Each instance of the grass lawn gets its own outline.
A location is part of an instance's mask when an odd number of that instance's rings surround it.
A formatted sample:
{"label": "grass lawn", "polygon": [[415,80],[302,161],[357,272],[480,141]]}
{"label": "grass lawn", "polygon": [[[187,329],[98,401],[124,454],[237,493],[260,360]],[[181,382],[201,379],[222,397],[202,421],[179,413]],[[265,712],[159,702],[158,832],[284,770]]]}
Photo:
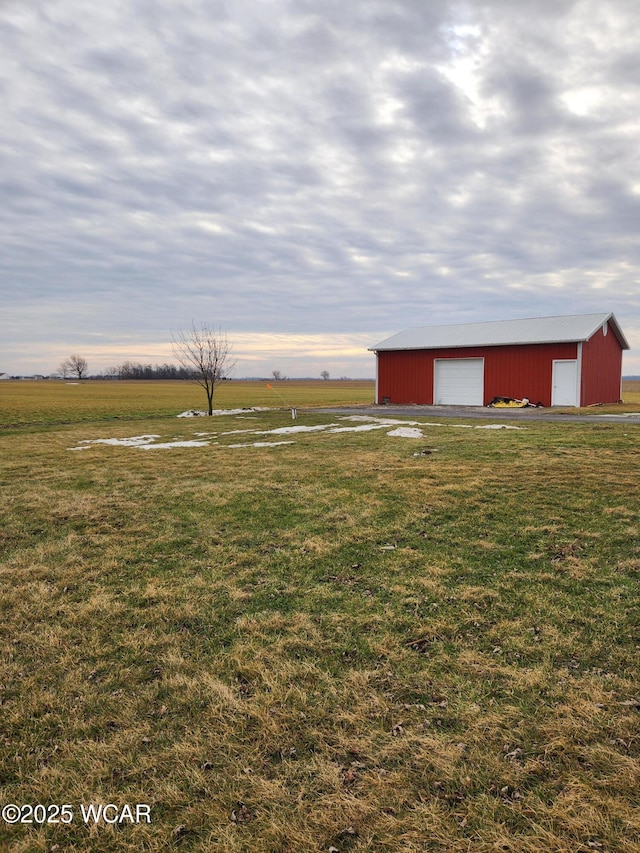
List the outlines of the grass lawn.
{"label": "grass lawn", "polygon": [[[192,409],[206,411],[207,402],[204,390],[195,383],[186,381],[55,381],[6,381],[0,382],[0,428],[9,426],[44,425],[111,420],[128,420],[144,418],[174,417],[180,412]],[[235,380],[223,383],[215,390],[214,408],[314,406],[318,407],[353,404],[373,404],[375,395],[374,380],[286,380],[278,382]]]}
{"label": "grass lawn", "polygon": [[[152,402],[141,391],[138,420],[131,399],[110,401],[127,422],[106,419],[106,408],[47,403],[34,424],[0,431],[0,603],[0,804],[68,804],[71,822],[0,823],[0,851],[22,852],[219,851],[234,853],[517,851],[640,851],[640,836],[638,630],[640,428],[634,424],[528,422],[523,429],[489,429],[486,421],[433,420],[420,426],[420,439],[390,434],[398,425],[366,430],[370,422],[304,411],[294,423],[286,410],[190,420],[170,419],[168,402]],[[150,805],[150,821],[88,824],[82,819],[81,804]],[[14,401],[9,423],[26,423],[33,414]],[[153,435],[140,447],[103,441]],[[199,394],[175,406],[173,412],[202,405]],[[156,446],[190,440],[196,446]]]}

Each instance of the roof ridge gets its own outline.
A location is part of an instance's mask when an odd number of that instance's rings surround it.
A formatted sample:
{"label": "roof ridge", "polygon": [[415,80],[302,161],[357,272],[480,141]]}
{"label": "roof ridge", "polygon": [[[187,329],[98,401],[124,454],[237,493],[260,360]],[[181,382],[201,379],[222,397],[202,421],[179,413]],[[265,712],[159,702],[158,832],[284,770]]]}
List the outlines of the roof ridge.
{"label": "roof ridge", "polygon": [[550,320],[576,318],[597,317],[602,317],[607,318],[612,315],[612,312],[584,312],[586,313],[562,315],[547,315],[499,319],[480,321],[468,321],[452,323],[418,325],[407,328],[445,328],[453,326],[486,325],[504,323],[528,322],[538,320]]}
{"label": "roof ridge", "polygon": [[590,313],[509,319],[410,327],[395,334],[368,349],[373,351],[393,349],[430,349],[530,344],[588,341],[604,323],[611,323],[613,331],[623,349],[630,349],[613,312],[593,312]]}

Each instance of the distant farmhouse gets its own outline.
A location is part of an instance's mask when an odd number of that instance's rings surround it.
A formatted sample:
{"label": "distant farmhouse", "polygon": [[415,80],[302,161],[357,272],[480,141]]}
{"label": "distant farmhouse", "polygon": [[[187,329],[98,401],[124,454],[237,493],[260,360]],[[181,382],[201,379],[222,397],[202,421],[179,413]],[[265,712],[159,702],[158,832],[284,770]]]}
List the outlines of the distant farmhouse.
{"label": "distant farmhouse", "polygon": [[0,372],[0,380],[6,380],[10,379],[10,375],[6,373],[2,372]]}
{"label": "distant farmhouse", "polygon": [[545,406],[587,406],[592,404],[617,402],[621,397],[622,353],[629,345],[613,313],[602,313],[413,328],[403,331],[370,348],[377,356],[376,385],[376,403],[484,406],[496,397],[525,398]]}

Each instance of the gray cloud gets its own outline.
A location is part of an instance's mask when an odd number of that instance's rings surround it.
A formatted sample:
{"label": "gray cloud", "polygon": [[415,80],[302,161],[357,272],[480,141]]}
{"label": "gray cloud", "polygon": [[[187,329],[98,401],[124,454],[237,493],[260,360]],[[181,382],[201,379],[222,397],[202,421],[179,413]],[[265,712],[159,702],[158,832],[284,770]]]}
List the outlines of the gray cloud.
{"label": "gray cloud", "polygon": [[[485,2],[426,4],[417,0],[334,2],[215,3],[129,0],[89,7],[77,0],[0,5],[0,92],[4,105],[0,133],[0,281],[3,319],[0,370],[51,370],[66,350],[95,346],[95,368],[140,341],[141,352],[170,340],[169,330],[201,318],[225,326],[232,334],[371,335],[372,342],[406,325],[614,309],[632,344],[640,344],[639,245],[640,166],[636,151],[640,69],[635,42],[640,10],[631,2]],[[373,366],[365,350],[349,372],[371,374]]]}

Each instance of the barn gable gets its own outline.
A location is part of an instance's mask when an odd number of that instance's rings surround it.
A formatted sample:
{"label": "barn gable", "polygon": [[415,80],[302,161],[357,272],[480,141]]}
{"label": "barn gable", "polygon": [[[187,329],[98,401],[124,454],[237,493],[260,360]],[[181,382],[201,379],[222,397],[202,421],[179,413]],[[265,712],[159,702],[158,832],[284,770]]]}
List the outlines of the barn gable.
{"label": "barn gable", "polygon": [[616,402],[620,397],[622,350],[630,347],[612,313],[595,314],[412,328],[396,334],[371,348],[377,355],[377,402],[432,404],[483,405],[496,396],[525,397],[545,405],[589,405],[596,402]]}

